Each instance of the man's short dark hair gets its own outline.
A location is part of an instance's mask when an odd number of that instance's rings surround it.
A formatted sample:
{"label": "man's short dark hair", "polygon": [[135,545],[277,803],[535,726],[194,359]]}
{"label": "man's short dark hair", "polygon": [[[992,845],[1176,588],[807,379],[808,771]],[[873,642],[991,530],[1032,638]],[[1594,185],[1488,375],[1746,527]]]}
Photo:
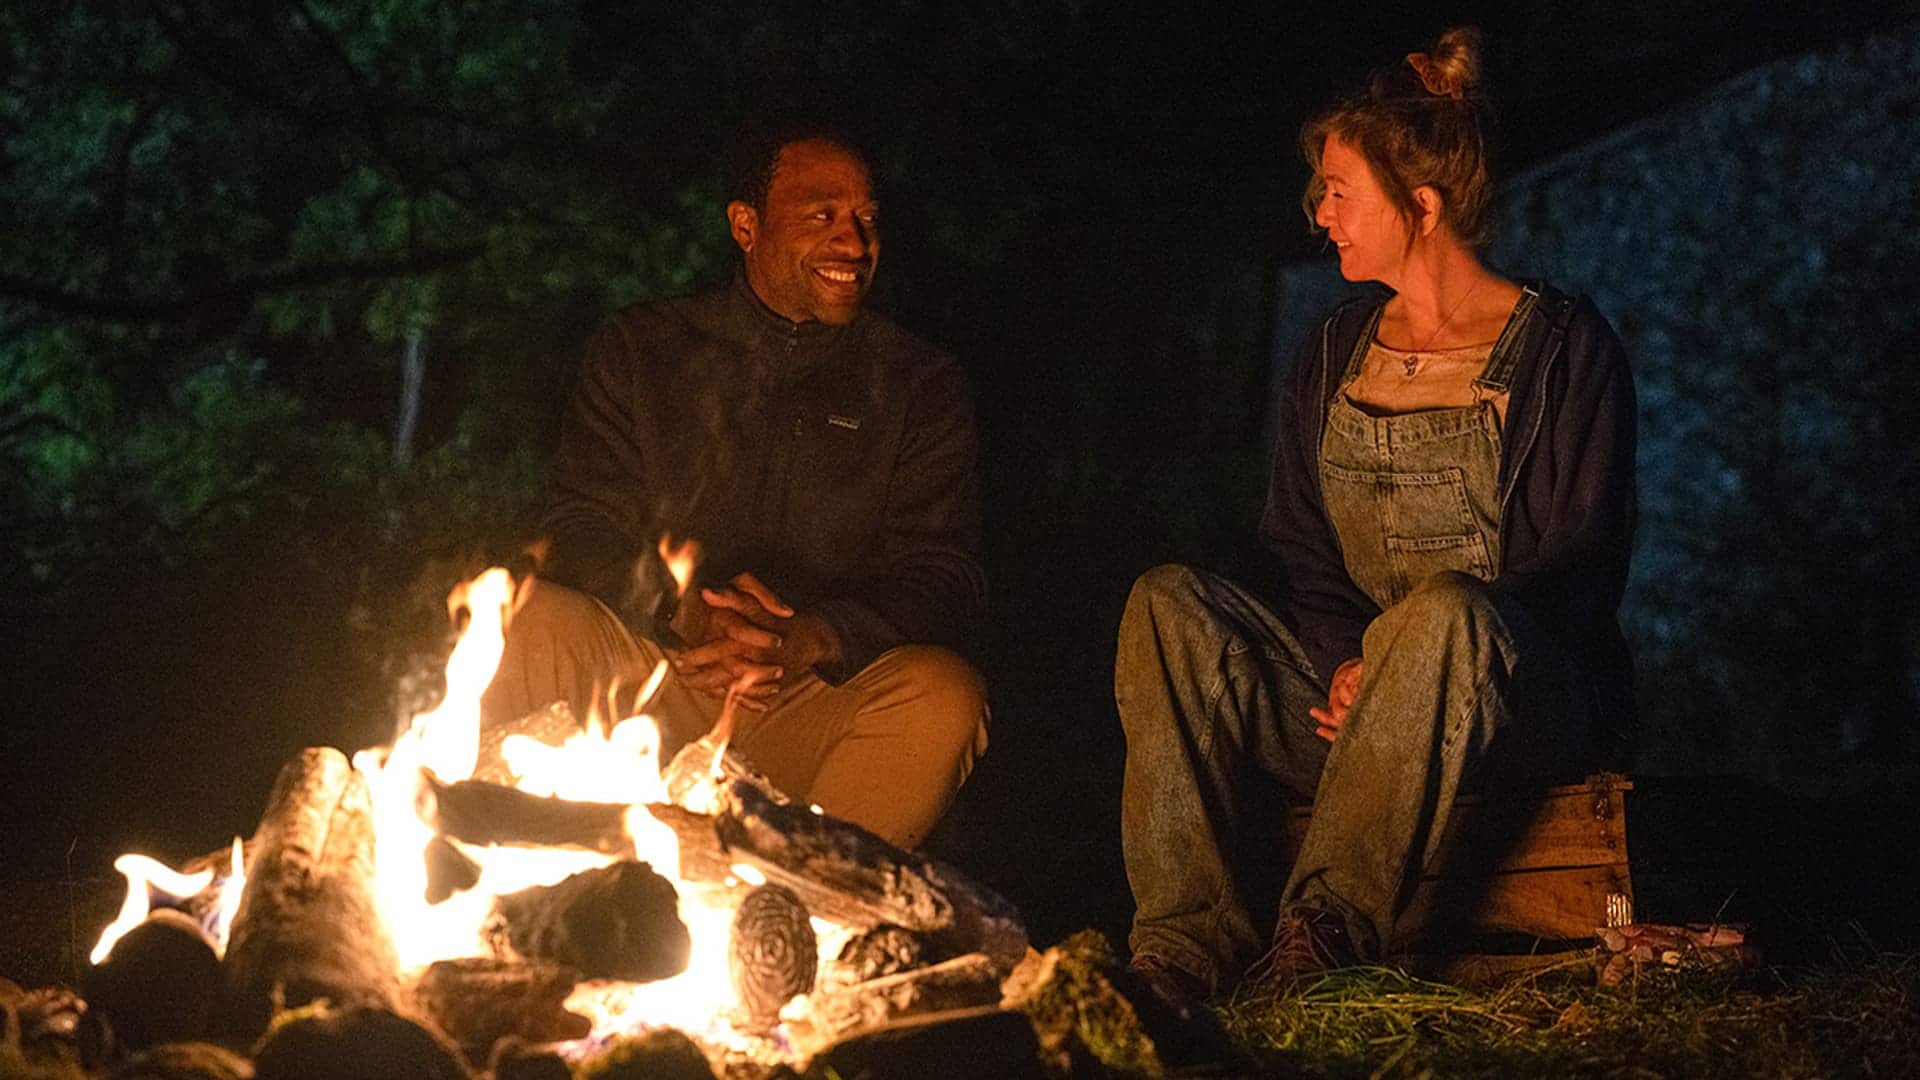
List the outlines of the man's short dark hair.
{"label": "man's short dark hair", "polygon": [[875,173],[873,160],[850,123],[840,116],[821,111],[790,111],[749,121],[738,134],[727,161],[724,196],[727,202],[739,201],[762,211],[783,148],[794,143],[817,140],[832,144],[860,161],[871,174]]}

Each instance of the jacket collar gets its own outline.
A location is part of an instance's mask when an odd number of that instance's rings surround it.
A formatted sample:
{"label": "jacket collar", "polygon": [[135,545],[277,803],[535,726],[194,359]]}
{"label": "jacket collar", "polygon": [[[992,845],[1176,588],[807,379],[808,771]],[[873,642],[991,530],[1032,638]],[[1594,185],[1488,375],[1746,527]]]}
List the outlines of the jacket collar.
{"label": "jacket collar", "polygon": [[811,368],[847,340],[866,317],[864,311],[846,326],[835,326],[812,321],[797,323],[768,308],[748,284],[743,270],[736,270],[727,293],[726,322],[729,330],[758,354],[785,368],[797,371]]}

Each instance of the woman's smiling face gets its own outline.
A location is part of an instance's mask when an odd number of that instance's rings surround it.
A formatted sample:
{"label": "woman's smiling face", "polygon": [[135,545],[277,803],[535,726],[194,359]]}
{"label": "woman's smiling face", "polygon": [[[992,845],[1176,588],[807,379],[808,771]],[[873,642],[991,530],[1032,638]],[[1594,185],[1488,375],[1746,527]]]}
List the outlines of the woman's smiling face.
{"label": "woman's smiling face", "polygon": [[1354,281],[1372,280],[1392,283],[1406,258],[1413,228],[1394,205],[1360,152],[1337,134],[1329,134],[1323,146],[1319,165],[1325,188],[1315,212],[1315,224],[1326,229],[1339,254],[1342,277]]}

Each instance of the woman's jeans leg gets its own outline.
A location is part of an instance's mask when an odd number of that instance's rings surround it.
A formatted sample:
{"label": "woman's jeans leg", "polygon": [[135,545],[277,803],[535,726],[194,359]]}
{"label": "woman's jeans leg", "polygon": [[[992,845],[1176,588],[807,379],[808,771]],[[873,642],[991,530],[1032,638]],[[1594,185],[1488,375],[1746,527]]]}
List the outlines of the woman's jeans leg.
{"label": "woman's jeans leg", "polygon": [[1379,957],[1390,944],[1394,922],[1436,853],[1456,797],[1466,788],[1490,797],[1584,773],[1594,754],[1576,668],[1511,599],[1470,575],[1449,571],[1431,576],[1409,596],[1376,618],[1363,636],[1363,679],[1319,780],[1312,820],[1282,898],[1328,908],[1344,914],[1363,956]]}
{"label": "woman's jeans leg", "polygon": [[1135,955],[1152,954],[1217,988],[1263,951],[1266,910],[1257,925],[1248,910],[1248,871],[1272,870],[1272,847],[1249,849],[1243,826],[1251,825],[1254,838],[1271,838],[1270,805],[1260,801],[1262,789],[1277,783],[1294,802],[1309,802],[1328,751],[1307,711],[1325,700],[1326,690],[1291,633],[1265,604],[1229,580],[1196,569],[1168,564],[1149,571],[1134,584],[1119,631],[1114,693],[1127,744],[1122,800],[1122,850],[1137,908],[1129,943]]}

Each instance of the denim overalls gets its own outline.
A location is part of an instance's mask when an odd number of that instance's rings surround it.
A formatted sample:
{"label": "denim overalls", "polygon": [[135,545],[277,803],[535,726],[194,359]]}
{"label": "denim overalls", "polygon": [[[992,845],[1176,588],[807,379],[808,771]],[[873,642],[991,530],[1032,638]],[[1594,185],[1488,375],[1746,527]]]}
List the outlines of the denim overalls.
{"label": "denim overalls", "polygon": [[1371,416],[1350,402],[1344,390],[1358,374],[1367,349],[1355,350],[1329,409],[1323,437],[1320,473],[1324,503],[1351,579],[1383,610],[1398,603],[1431,574],[1452,569],[1491,580],[1499,564],[1499,512],[1497,490],[1501,426],[1492,399],[1507,391],[1513,368],[1513,351],[1495,345],[1475,383],[1476,404],[1388,416]]}

